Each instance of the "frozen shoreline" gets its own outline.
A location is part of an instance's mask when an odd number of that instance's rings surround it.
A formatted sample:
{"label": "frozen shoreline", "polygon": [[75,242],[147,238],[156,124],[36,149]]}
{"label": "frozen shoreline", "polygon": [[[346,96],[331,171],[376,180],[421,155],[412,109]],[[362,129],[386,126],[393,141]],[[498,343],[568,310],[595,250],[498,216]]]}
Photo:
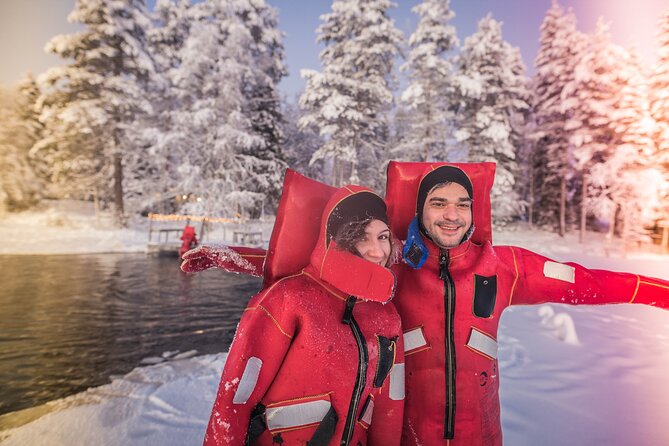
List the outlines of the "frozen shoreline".
{"label": "frozen shoreline", "polygon": [[109,214],[104,214],[96,221],[92,203],[69,200],[45,202],[36,210],[8,214],[0,219],[0,231],[3,235],[4,241],[0,246],[0,255],[35,255],[117,253],[121,252],[138,253],[146,251],[147,231],[139,219],[132,228],[118,229],[113,227]]}

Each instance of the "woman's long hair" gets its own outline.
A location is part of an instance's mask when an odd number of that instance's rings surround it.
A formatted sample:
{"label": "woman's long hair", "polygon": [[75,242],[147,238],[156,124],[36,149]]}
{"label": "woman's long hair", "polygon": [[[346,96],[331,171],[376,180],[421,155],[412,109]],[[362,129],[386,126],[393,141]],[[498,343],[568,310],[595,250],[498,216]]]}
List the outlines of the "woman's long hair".
{"label": "woman's long hair", "polygon": [[[340,248],[358,256],[362,257],[356,248],[356,244],[364,239],[366,235],[365,230],[367,225],[374,219],[370,218],[363,220],[356,220],[345,223],[339,228],[333,239]],[[390,241],[390,253],[387,261],[385,267],[389,267],[397,261],[400,257],[401,247],[390,230],[389,243]]]}

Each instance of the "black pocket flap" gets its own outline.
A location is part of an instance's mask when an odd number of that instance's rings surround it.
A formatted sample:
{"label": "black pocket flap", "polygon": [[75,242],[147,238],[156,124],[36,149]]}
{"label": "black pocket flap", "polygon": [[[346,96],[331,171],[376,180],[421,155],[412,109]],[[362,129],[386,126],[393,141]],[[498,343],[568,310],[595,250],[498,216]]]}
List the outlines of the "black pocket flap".
{"label": "black pocket flap", "polygon": [[496,300],[497,286],[497,279],[496,275],[488,277],[475,275],[475,283],[473,309],[474,315],[483,318],[487,318],[491,316],[494,310]]}
{"label": "black pocket flap", "polygon": [[382,386],[383,382],[393,366],[395,357],[395,353],[397,337],[389,338],[383,336],[377,335],[379,352],[377,367],[373,385],[378,388]]}

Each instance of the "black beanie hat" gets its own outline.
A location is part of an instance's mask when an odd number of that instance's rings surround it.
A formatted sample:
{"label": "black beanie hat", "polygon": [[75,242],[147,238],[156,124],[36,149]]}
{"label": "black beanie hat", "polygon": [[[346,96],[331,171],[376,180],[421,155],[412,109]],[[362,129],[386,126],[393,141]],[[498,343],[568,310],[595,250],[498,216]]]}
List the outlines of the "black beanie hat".
{"label": "black beanie hat", "polygon": [[419,188],[417,197],[416,214],[422,227],[422,215],[425,201],[430,191],[436,186],[443,183],[456,183],[460,185],[467,191],[469,198],[473,199],[473,187],[469,178],[465,172],[454,166],[445,165],[437,168],[427,174],[421,181]]}
{"label": "black beanie hat", "polygon": [[382,198],[372,192],[366,191],[362,191],[348,196],[338,203],[330,213],[327,224],[327,240],[329,245],[330,239],[336,235],[340,227],[349,222],[360,222],[368,220],[377,219],[382,221],[388,225],[388,220],[386,212],[386,205]]}

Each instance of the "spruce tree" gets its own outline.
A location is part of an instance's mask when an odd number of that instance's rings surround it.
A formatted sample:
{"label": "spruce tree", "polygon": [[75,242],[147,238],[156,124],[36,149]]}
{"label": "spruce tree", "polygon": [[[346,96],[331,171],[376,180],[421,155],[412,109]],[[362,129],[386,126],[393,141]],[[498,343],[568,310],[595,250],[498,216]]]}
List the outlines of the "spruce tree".
{"label": "spruce tree", "polygon": [[666,9],[659,22],[658,43],[658,60],[651,77],[651,99],[650,106],[651,114],[656,123],[656,128],[654,133],[655,151],[653,158],[656,165],[661,171],[664,178],[664,183],[661,187],[663,207],[662,214],[665,219],[669,216],[669,9]]}
{"label": "spruce tree", "polygon": [[498,224],[518,217],[523,207],[515,187],[518,168],[516,159],[517,145],[523,139],[524,117],[529,108],[529,95],[528,82],[518,49],[511,46],[502,39],[501,25],[489,15],[478,23],[478,31],[466,39],[457,60],[458,104],[454,137],[469,150],[469,160],[475,162],[493,161],[497,163],[496,180],[492,191],[493,217]]}
{"label": "spruce tree", "polygon": [[285,102],[282,108],[282,114],[284,118],[282,125],[283,144],[282,151],[287,166],[311,178],[321,181],[325,180],[323,173],[323,161],[320,160],[314,163],[310,163],[313,154],[323,143],[316,128],[312,127],[300,127],[298,123],[303,113],[296,104]]}
{"label": "spruce tree", "polygon": [[[109,0],[78,0],[68,20],[84,25],[84,30],[75,34],[55,36],[47,45],[47,50],[71,61],[66,66],[52,68],[43,77],[44,87],[42,120],[46,123],[46,137],[37,143],[34,152],[51,152],[56,163],[73,164],[75,174],[86,179],[82,184],[114,201],[116,221],[121,225],[124,220],[123,168],[129,153],[137,149],[129,131],[139,114],[152,112],[145,94],[147,81],[154,71],[153,61],[147,52],[145,30],[150,28],[150,21],[144,0],[113,1]],[[65,173],[70,169],[54,168]],[[130,171],[134,166],[126,166]]]}
{"label": "spruce tree", "polygon": [[569,142],[572,147],[576,167],[582,180],[580,238],[583,242],[587,216],[589,212],[601,213],[602,206],[610,201],[610,196],[604,201],[605,194],[602,185],[603,181],[599,181],[594,177],[598,171],[594,167],[608,160],[617,141],[617,136],[611,123],[614,109],[619,100],[620,92],[623,87],[620,50],[611,43],[607,24],[600,17],[595,34],[588,37],[587,49],[583,51],[575,70],[574,79],[565,86],[563,96],[570,98],[563,101],[563,108],[569,116],[564,128],[569,132]]}
{"label": "spruce tree", "polygon": [[324,71],[303,70],[302,75],[307,79],[307,85],[300,99],[300,106],[307,111],[300,121],[302,126],[316,126],[325,142],[314,154],[311,161],[326,160],[333,163],[331,178],[332,184],[339,185],[349,182],[362,182],[369,185],[379,184],[381,179],[378,167],[382,159],[386,157],[384,143],[388,135],[385,115],[393,101],[392,88],[393,84],[392,69],[395,58],[400,54],[402,35],[395,27],[387,12],[395,4],[388,0],[334,0],[331,13],[321,16],[323,23],[318,29],[318,41],[326,45],[320,56]]}
{"label": "spruce tree", "polygon": [[41,125],[37,118],[35,101],[38,94],[38,88],[33,75],[27,75],[16,88],[4,87],[0,86],[0,216],[7,211],[13,211],[27,208],[35,204],[42,194],[41,183],[35,173],[29,157],[29,152],[34,143],[39,137],[41,130]]}
{"label": "spruce tree", "polygon": [[539,52],[535,60],[536,73],[533,79],[533,113],[536,125],[534,137],[536,141],[535,149],[532,155],[532,181],[531,188],[534,192],[531,200],[536,223],[557,227],[560,235],[565,235],[567,223],[567,209],[570,204],[569,197],[574,195],[572,188],[574,174],[573,159],[569,142],[569,134],[564,125],[568,115],[562,105],[565,98],[563,91],[566,84],[572,81],[584,39],[583,35],[577,31],[575,16],[571,10],[566,13],[556,0],[553,0],[552,6],[547,12],[541,27]]}
{"label": "spruce tree", "polygon": [[593,189],[598,195],[593,198],[597,205],[592,207],[595,214],[609,221],[609,235],[619,234],[627,241],[639,240],[643,236],[644,224],[649,224],[649,217],[653,216],[659,199],[658,192],[661,188],[661,177],[654,162],[653,122],[650,114],[647,78],[637,55],[620,47],[612,45],[611,56],[619,65],[619,83],[621,87],[611,108],[610,119],[610,126],[614,134],[610,152],[606,160],[592,167],[590,177]]}
{"label": "spruce tree", "polygon": [[246,114],[246,98],[243,91],[245,80],[253,76],[252,55],[251,47],[254,39],[238,13],[237,4],[217,0],[193,4],[191,11],[193,22],[188,37],[179,55],[181,62],[173,74],[180,101],[178,108],[171,114],[176,129],[170,136],[173,140],[173,158],[178,164],[178,189],[182,194],[197,197],[197,201],[188,202],[182,211],[215,215],[228,215],[247,214],[260,206],[264,199],[264,194],[247,190],[243,185],[249,181],[253,181],[256,159],[251,153],[264,146],[264,140],[254,132],[249,118]]}
{"label": "spruce tree", "polygon": [[135,186],[128,192],[142,199],[140,208],[151,211],[170,213],[176,210],[175,197],[182,195],[183,191],[178,188],[180,179],[179,168],[183,159],[182,153],[188,150],[188,143],[185,136],[189,131],[178,123],[177,118],[185,104],[186,94],[179,87],[177,77],[182,61],[182,52],[196,18],[191,9],[191,2],[187,0],[157,0],[152,15],[152,27],[147,31],[148,45],[155,61],[156,67],[152,88],[148,92],[153,109],[153,113],[145,118],[139,129],[142,133],[137,137],[143,137],[146,148],[142,153],[149,155],[138,162],[137,174],[143,177],[144,181],[131,182],[130,186]]}
{"label": "spruce tree", "polygon": [[451,103],[454,92],[452,64],[448,57],[458,44],[455,27],[449,23],[455,15],[449,6],[450,0],[425,0],[411,10],[420,16],[416,30],[409,38],[410,51],[406,62],[401,69],[408,72],[409,82],[401,97],[402,101],[410,112],[406,116],[408,120],[408,131],[401,146],[397,147],[397,151],[402,153],[404,159],[414,161],[449,160],[449,145],[447,141],[453,114]]}
{"label": "spruce tree", "polygon": [[277,85],[287,72],[284,62],[283,34],[278,30],[277,12],[263,0],[250,0],[237,10],[252,38],[250,49],[252,57],[252,75],[244,80],[245,112],[252,124],[252,131],[263,140],[264,144],[251,151],[247,150],[244,154],[257,159],[253,164],[253,172],[242,185],[243,189],[265,195],[265,200],[270,209],[276,206],[281,193],[282,178],[286,167],[281,149],[283,136],[281,130],[282,117],[280,99]]}

